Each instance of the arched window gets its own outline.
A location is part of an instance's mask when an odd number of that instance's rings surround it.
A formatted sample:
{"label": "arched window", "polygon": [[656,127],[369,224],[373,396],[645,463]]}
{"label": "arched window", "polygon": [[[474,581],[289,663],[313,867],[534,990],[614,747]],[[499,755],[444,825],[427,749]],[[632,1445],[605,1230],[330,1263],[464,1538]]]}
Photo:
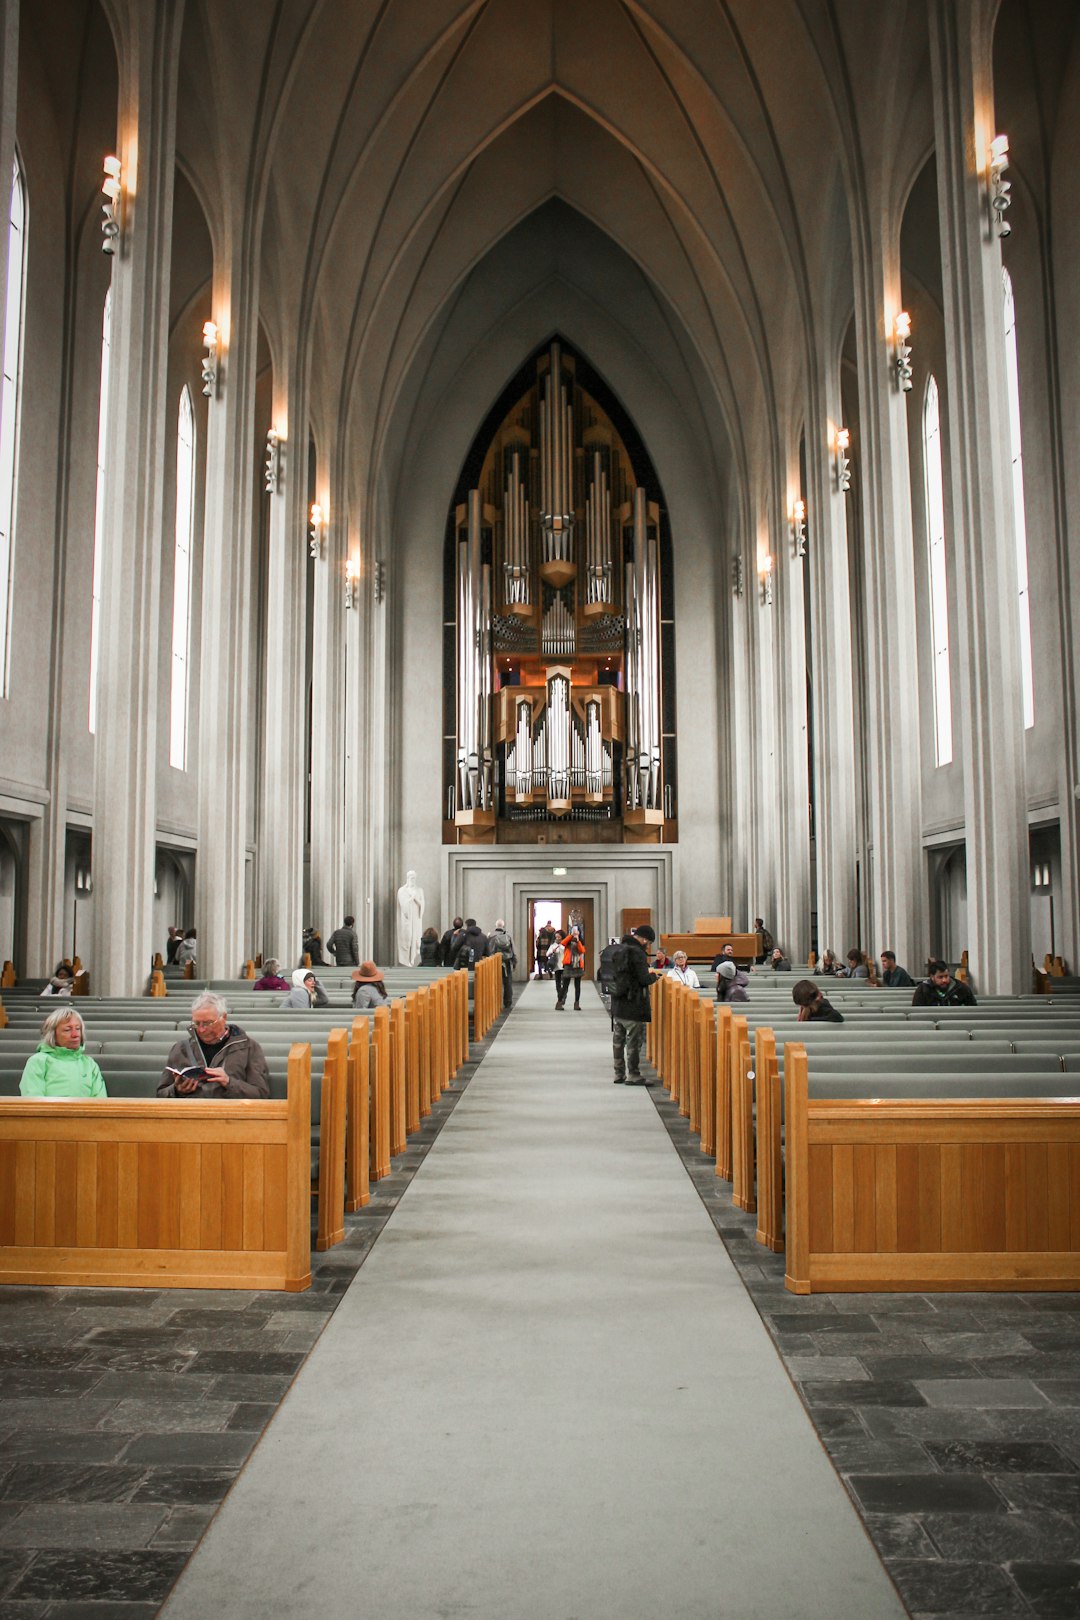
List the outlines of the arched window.
{"label": "arched window", "polygon": [[1012,480],[1020,638],[1020,654],[1024,723],[1026,729],[1034,725],[1033,673],[1026,531],[1014,292],[1009,271],[1002,267],[1007,387],[1012,469]]}
{"label": "arched window", "polygon": [[177,434],[171,687],[170,765],[186,771],[189,682],[189,657],[192,551],[194,520],[195,424],[190,390],[185,386],[181,393],[178,413]]}
{"label": "arched window", "polygon": [[928,383],[923,414],[923,455],[925,475],[926,519],[935,728],[935,758],[937,767],[949,763],[953,756],[947,572],[944,518],[944,496],[939,393],[935,378],[931,375]]}
{"label": "arched window", "polygon": [[0,394],[0,697],[8,697],[9,654],[16,503],[16,486],[25,276],[26,208],[25,185],[17,155],[13,167],[10,202],[7,259],[6,309],[4,313],[2,390]]}
{"label": "arched window", "polygon": [[96,732],[98,697],[100,614],[102,587],[105,472],[108,431],[108,397],[111,337],[112,294],[110,288],[106,295],[103,311],[100,382],[93,562],[90,646],[89,714],[88,721],[90,733]]}

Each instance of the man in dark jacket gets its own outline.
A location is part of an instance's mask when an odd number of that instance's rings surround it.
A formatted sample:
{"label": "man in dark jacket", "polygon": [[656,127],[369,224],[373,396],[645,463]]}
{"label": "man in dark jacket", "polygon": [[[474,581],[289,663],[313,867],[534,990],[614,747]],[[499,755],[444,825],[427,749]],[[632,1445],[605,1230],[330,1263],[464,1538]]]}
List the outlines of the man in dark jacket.
{"label": "man in dark jacket", "polygon": [[228,1021],[226,1001],[212,992],[204,992],[193,1001],[190,1033],[171,1047],[156,1093],[163,1097],[189,1096],[229,1098],[267,1098],[271,1092],[265,1055],[259,1043]]}
{"label": "man in dark jacket", "polygon": [[884,949],[881,953],[882,975],[882,982],[885,987],[914,988],[914,981],[904,968],[897,965],[895,953]]}
{"label": "man in dark jacket", "polygon": [[488,939],[474,918],[468,918],[460,935],[453,944],[450,965],[455,968],[473,967],[488,954]]}
{"label": "man in dark jacket", "polygon": [[333,931],[326,943],[328,951],[332,954],[338,967],[359,965],[358,936],[355,929],[355,919],[351,916],[346,916],[342,926]]}
{"label": "man in dark jacket", "polygon": [[649,925],[641,925],[623,938],[613,960],[611,983],[611,1007],[613,1042],[614,1083],[641,1085],[646,1083],[640,1072],[640,1052],[645,1026],[651,1019],[650,986],[657,974],[650,969],[649,956],[654,954],[655,932]]}
{"label": "man in dark jacket", "polygon": [[455,917],[451,925],[443,934],[439,946],[439,960],[442,965],[450,966],[453,949],[465,927],[461,917]]}
{"label": "man in dark jacket", "polygon": [[952,978],[949,969],[942,960],[931,962],[929,976],[915,989],[911,1004],[916,1007],[970,1007],[976,1005],[976,998],[967,984]]}

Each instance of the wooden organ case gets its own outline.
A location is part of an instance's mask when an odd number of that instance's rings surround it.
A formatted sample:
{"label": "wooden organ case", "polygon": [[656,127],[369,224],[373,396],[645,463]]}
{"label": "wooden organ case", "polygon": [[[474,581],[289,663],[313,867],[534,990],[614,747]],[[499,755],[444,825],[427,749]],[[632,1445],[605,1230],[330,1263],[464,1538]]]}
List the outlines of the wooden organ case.
{"label": "wooden organ case", "polygon": [[674,738],[665,716],[673,712],[674,693],[664,691],[663,669],[673,667],[670,615],[665,620],[660,507],[637,477],[623,438],[609,415],[579,380],[579,364],[556,340],[534,363],[523,393],[470,463],[481,472],[452,511],[452,619],[453,732],[447,734],[445,839],[457,843],[662,842],[676,839]]}

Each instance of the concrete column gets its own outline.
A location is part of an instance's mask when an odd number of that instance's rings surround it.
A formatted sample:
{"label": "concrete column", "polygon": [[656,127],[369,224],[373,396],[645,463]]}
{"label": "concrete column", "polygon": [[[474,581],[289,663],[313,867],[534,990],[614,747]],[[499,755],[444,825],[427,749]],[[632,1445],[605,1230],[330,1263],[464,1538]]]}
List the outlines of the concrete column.
{"label": "concrete column", "polygon": [[320,558],[316,561],[313,633],[314,652],[312,686],[312,766],[310,922],[324,934],[340,923],[343,905],[344,787],[344,608],[346,513],[344,489],[333,476],[333,466],[320,461],[316,496],[328,516]]}
{"label": "concrete column", "polygon": [[[773,539],[774,608],[777,630],[775,643],[777,728],[775,772],[776,790],[784,813],[769,818],[777,847],[777,888],[774,918],[768,925],[795,963],[804,961],[809,951],[810,897],[810,842],[808,812],[809,799],[804,600],[806,560],[795,558],[793,540],[784,501]],[[799,485],[797,465],[791,476],[792,491]]]}
{"label": "concrete column", "polygon": [[[781,818],[776,755],[777,744],[775,640],[778,631],[777,559],[775,553],[775,538],[770,532],[764,509],[755,514],[747,564],[748,615],[747,716],[750,731],[751,785],[748,808],[750,816],[748,878],[747,926],[756,914],[763,914],[772,932],[779,940],[778,846],[777,831]],[[767,557],[772,557],[771,603],[764,602],[762,566]]]}
{"label": "concrete column", "polygon": [[236,975],[254,943],[245,938],[248,783],[246,745],[250,685],[249,598],[252,585],[252,490],[255,477],[253,431],[258,300],[257,269],[244,249],[245,223],[238,210],[215,277],[211,316],[220,327],[218,380],[209,404],[201,600],[198,848],[195,889],[199,976],[227,977]]}
{"label": "concrete column", "polygon": [[968,946],[977,986],[987,993],[1017,992],[1030,986],[1030,915],[1019,623],[999,241],[989,224],[985,176],[993,129],[992,8],[981,0],[930,0],[929,15],[948,375],[949,477],[953,513],[960,637],[960,677],[967,847]]}
{"label": "concrete column", "polygon": [[167,353],[175,149],[177,63],[183,7],[131,7],[119,46],[119,151],[127,188],[122,247],[113,261],[108,455],[105,476],[98,722],[95,757],[93,877],[94,895],[91,965],[97,994],[134,994],[145,981],[153,948],[152,921],[155,839],[160,557],[162,541],[162,478],[167,408]]}
{"label": "concrete column", "polygon": [[[869,755],[869,826],[864,868],[867,872],[861,946],[866,949],[892,948],[909,966],[924,961],[926,951],[926,878],[921,847],[921,791],[918,696],[909,675],[917,666],[916,610],[906,409],[907,395],[897,390],[892,359],[892,323],[900,308],[899,223],[884,205],[870,207],[867,252],[857,259],[856,318],[859,378],[861,452],[858,461],[865,529],[866,705]],[[832,942],[838,952],[857,942]],[[897,698],[896,681],[903,680],[903,700]]]}
{"label": "concrete column", "polygon": [[[15,154],[18,93],[19,26],[20,0],[0,0],[0,176],[4,177],[0,194],[6,198],[9,194]],[[6,310],[7,282],[7,249],[8,243],[7,222],[4,220],[3,239],[0,248],[0,310]]]}
{"label": "concrete column", "polygon": [[[278,492],[264,497],[270,501],[265,678],[266,692],[259,849],[261,902],[259,942],[265,955],[274,955],[289,967],[298,961],[302,934],[306,757],[304,648],[305,644],[307,531],[304,435],[298,426],[306,420],[306,405],[296,389],[275,420],[282,428],[290,424],[296,431],[285,441],[282,484]],[[284,387],[278,395],[284,405]]]}
{"label": "concrete column", "polygon": [[845,494],[837,488],[833,460],[836,430],[843,425],[837,355],[819,351],[821,374],[825,380],[821,411],[813,400],[808,430],[807,458],[809,553],[808,587],[811,593],[816,883],[819,953],[827,947],[844,953],[856,936],[855,860],[857,847],[855,742],[852,697],[853,675]]}

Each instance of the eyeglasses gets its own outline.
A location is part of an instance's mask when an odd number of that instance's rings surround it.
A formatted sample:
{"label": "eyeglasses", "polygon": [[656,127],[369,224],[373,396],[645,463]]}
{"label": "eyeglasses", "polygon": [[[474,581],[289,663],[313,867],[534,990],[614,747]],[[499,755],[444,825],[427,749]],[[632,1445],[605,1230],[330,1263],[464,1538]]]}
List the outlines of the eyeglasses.
{"label": "eyeglasses", "polygon": [[193,1018],[192,1023],[193,1027],[198,1028],[212,1029],[218,1026],[219,1023],[223,1021],[224,1015],[218,1015],[212,1018]]}

